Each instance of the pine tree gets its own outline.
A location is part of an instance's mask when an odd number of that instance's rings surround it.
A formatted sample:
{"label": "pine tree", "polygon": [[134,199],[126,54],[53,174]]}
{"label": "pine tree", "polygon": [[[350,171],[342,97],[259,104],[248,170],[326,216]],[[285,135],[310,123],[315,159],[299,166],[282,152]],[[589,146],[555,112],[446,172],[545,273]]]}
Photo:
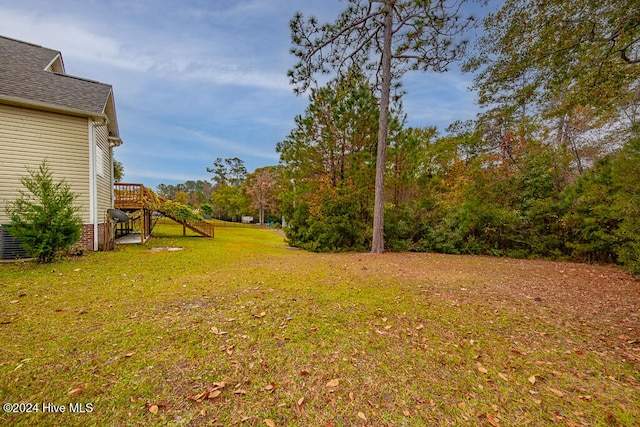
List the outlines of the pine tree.
{"label": "pine tree", "polygon": [[6,210],[11,219],[11,226],[9,230],[12,236],[22,242],[23,247],[27,253],[41,263],[47,263],[52,262],[60,251],[68,249],[79,239],[81,232],[82,220],[77,216],[78,208],[73,204],[78,196],[71,192],[70,187],[65,181],[55,182],[45,159],[39,166],[36,170],[27,169],[29,174],[21,178],[21,182],[26,190],[20,190],[20,196],[13,202],[8,205]]}
{"label": "pine tree", "polygon": [[472,21],[460,19],[460,9],[465,0],[352,0],[334,23],[320,25],[314,16],[305,21],[301,13],[296,14],[290,22],[292,42],[294,46],[292,53],[300,60],[289,73],[290,80],[298,94],[305,92],[315,80],[314,75],[334,71],[342,77],[348,70],[361,67],[374,72],[377,85],[380,89],[380,108],[377,153],[372,248],[372,253],[382,253],[384,249],[383,229],[384,221],[384,185],[389,124],[389,110],[392,88],[397,87],[399,79],[406,71],[413,70],[444,72],[449,64],[460,56],[464,51],[467,42],[459,37]]}

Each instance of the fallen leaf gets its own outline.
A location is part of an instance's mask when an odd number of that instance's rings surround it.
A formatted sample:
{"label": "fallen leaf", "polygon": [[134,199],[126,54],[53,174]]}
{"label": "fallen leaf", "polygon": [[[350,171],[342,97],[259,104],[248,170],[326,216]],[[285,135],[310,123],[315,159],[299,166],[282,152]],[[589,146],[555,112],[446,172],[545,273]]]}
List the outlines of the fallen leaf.
{"label": "fallen leaf", "polygon": [[304,377],[306,377],[310,375],[310,373],[308,371],[302,370],[299,374]]}
{"label": "fallen leaf", "polygon": [[265,390],[269,392],[273,392],[275,389],[275,383],[271,383],[265,386]]}
{"label": "fallen leaf", "polygon": [[138,399],[136,397],[132,396],[130,398],[130,402],[133,403],[137,403],[138,401]]}
{"label": "fallen leaf", "polygon": [[275,425],[276,425],[274,421],[270,419],[265,419],[264,422],[268,427],[275,427]]}
{"label": "fallen leaf", "polygon": [[533,375],[529,377],[528,380],[532,385],[535,385],[536,381],[536,377],[537,376]]}
{"label": "fallen leaf", "polygon": [[298,407],[299,406],[303,406],[301,405],[303,404],[305,399],[303,398],[305,397],[301,397],[297,402]]}
{"label": "fallen leaf", "polygon": [[487,374],[488,372],[489,371],[485,368],[479,363],[477,363],[477,367],[478,371],[484,374]]}
{"label": "fallen leaf", "polygon": [[84,387],[77,387],[68,392],[68,396],[72,396],[78,394],[84,390]]}
{"label": "fallen leaf", "polygon": [[358,412],[357,415],[359,418],[366,422],[367,420],[367,418],[363,412]]}
{"label": "fallen leaf", "polygon": [[211,332],[214,334],[218,335],[219,333],[219,329],[216,327],[214,326],[211,328]]}
{"label": "fallen leaf", "polygon": [[233,391],[233,394],[240,395],[246,395],[247,393],[248,392],[242,389],[238,389]]}
{"label": "fallen leaf", "polygon": [[487,420],[493,427],[500,427],[498,422],[492,414],[487,412],[486,414]]}
{"label": "fallen leaf", "polygon": [[547,387],[547,390],[553,393],[559,397],[563,397],[565,394],[565,393],[559,390],[551,388],[552,387]]}
{"label": "fallen leaf", "polygon": [[411,415],[409,410],[405,409],[402,411],[405,416],[410,417],[410,415]]}
{"label": "fallen leaf", "polygon": [[354,399],[354,394],[353,392],[349,392],[349,397],[352,402]]}
{"label": "fallen leaf", "polygon": [[149,412],[151,412],[153,414],[157,414],[158,412],[158,406],[156,405],[151,405],[149,408]]}
{"label": "fallen leaf", "polygon": [[196,402],[200,402],[202,400],[207,398],[209,394],[209,391],[205,391],[189,399],[196,401]]}
{"label": "fallen leaf", "polygon": [[580,400],[587,401],[592,401],[592,396],[588,395],[580,395],[579,398]]}
{"label": "fallen leaf", "polygon": [[217,382],[213,383],[213,388],[216,389],[222,389],[226,387],[227,383],[223,381],[221,382]]}
{"label": "fallen leaf", "polygon": [[508,378],[505,374],[501,373],[496,374],[502,379],[505,381],[508,381]]}
{"label": "fallen leaf", "polygon": [[125,354],[125,357],[129,358],[130,357],[131,357],[136,353],[134,352],[129,352]]}
{"label": "fallen leaf", "polygon": [[328,387],[337,387],[339,384],[339,379],[334,379],[330,381],[325,385]]}
{"label": "fallen leaf", "polygon": [[418,324],[420,325],[417,325],[415,329],[418,330],[420,330],[424,328],[424,325],[422,324]]}
{"label": "fallen leaf", "polygon": [[209,391],[207,398],[209,399],[213,399],[221,395],[222,392],[219,390],[214,390],[210,392]]}

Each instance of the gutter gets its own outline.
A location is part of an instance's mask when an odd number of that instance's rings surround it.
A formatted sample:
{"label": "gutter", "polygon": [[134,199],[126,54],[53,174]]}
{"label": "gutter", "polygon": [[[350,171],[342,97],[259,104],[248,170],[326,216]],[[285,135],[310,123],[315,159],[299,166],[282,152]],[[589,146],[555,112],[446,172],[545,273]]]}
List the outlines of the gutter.
{"label": "gutter", "polygon": [[26,100],[22,98],[0,95],[0,103],[22,107],[27,107],[35,109],[58,113],[64,113],[75,116],[88,117],[96,121],[108,120],[107,115],[103,113],[98,113],[91,111],[66,107],[62,107],[54,104],[43,102]]}

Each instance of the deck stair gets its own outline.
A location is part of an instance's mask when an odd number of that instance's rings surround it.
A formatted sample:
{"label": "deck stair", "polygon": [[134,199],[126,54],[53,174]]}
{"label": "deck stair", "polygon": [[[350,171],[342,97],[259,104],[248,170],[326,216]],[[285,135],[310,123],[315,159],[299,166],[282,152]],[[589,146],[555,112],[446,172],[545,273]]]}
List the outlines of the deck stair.
{"label": "deck stair", "polygon": [[161,207],[155,210],[176,222],[181,224],[185,227],[197,233],[206,237],[214,237],[214,225],[205,221],[196,219],[189,219],[185,220],[181,219],[168,210],[163,210]]}
{"label": "deck stair", "polygon": [[114,207],[127,212],[141,212],[139,217],[141,237],[143,242],[150,235],[155,223],[153,213],[157,212],[183,225],[183,233],[186,234],[186,228],[206,237],[214,237],[214,225],[198,218],[196,215],[181,215],[181,213],[190,212],[190,208],[159,196],[152,190],[141,184],[119,183],[114,183]]}

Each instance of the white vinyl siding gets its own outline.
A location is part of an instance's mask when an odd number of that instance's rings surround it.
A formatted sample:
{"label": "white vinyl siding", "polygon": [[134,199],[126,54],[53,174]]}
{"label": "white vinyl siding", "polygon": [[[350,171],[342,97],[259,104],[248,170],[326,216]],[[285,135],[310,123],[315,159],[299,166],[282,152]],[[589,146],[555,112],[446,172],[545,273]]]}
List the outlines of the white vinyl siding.
{"label": "white vinyl siding", "polygon": [[80,209],[79,214],[85,224],[90,222],[89,194],[90,188],[89,181],[88,118],[78,117],[0,104],[0,223],[10,222],[5,211],[7,201],[13,200],[19,195],[18,190],[23,188],[19,178],[27,174],[27,167],[34,170],[46,158],[56,182],[64,178],[71,187],[71,191],[78,196],[76,203]]}

